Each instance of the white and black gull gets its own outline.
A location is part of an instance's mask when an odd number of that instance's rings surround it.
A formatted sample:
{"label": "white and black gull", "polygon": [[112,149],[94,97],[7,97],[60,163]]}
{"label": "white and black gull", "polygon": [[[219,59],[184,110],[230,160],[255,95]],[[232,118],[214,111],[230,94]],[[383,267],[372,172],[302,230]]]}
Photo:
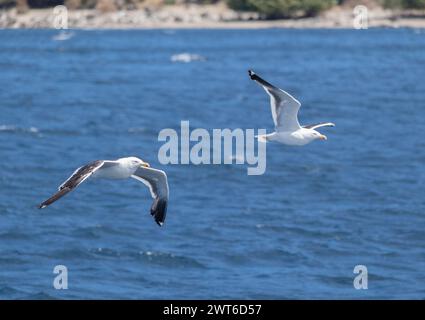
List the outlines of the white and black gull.
{"label": "white and black gull", "polygon": [[251,70],[248,70],[250,78],[261,85],[270,97],[271,110],[273,119],[275,126],[275,132],[268,134],[258,136],[259,141],[265,142],[268,141],[275,141],[287,145],[291,145],[300,146],[305,145],[317,139],[323,140],[327,140],[326,136],[316,131],[317,128],[324,127],[332,127],[336,124],[329,122],[300,126],[298,119],[298,112],[301,105],[299,101],[283,90],[274,86],[260,77]]}
{"label": "white and black gull", "polygon": [[145,184],[150,189],[151,195],[154,200],[150,211],[157,224],[161,227],[165,220],[168,202],[169,191],[166,172],[152,168],[148,163],[136,157],[127,157],[114,160],[97,160],[79,168],[63,183],[59,187],[58,192],[48,199],[39,205],[39,209],[44,208],[56,201],[74,189],[83,182],[90,177],[94,178],[113,179],[122,179],[133,178]]}

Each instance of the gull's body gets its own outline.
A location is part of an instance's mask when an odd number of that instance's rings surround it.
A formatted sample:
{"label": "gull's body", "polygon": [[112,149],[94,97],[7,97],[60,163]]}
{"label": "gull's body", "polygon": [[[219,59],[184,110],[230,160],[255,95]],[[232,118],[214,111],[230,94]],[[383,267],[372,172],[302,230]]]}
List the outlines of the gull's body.
{"label": "gull's body", "polygon": [[134,174],[137,167],[132,166],[131,162],[127,160],[129,158],[123,158],[113,161],[112,163],[117,165],[111,165],[107,162],[98,170],[94,171],[92,176],[93,178],[110,179],[125,179],[129,178]]}
{"label": "gull's body", "polygon": [[288,93],[274,86],[263,79],[250,70],[249,71],[250,78],[261,85],[270,97],[271,110],[273,119],[275,126],[275,132],[264,135],[259,135],[258,139],[263,142],[270,141],[275,141],[287,145],[300,146],[305,145],[317,139],[323,140],[327,140],[327,136],[320,134],[316,129],[320,127],[331,126],[336,126],[330,122],[304,126],[300,126],[298,119],[298,113],[301,103]]}
{"label": "gull's body", "polygon": [[142,182],[150,189],[151,195],[154,200],[151,209],[151,213],[158,225],[162,225],[165,219],[168,201],[168,186],[167,177],[164,171],[158,170],[150,167],[149,164],[135,157],[128,157],[115,160],[98,160],[81,167],[76,170],[63,184],[59,186],[58,192],[41,204],[38,208],[44,208],[56,201],[74,189],[83,182],[90,177],[102,179],[124,179],[133,178]]}

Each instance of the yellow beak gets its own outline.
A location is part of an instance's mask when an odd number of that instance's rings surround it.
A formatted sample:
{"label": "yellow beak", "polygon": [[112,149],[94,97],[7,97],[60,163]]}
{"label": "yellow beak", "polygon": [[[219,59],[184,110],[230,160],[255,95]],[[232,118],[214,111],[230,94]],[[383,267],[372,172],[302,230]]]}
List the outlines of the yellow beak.
{"label": "yellow beak", "polygon": [[143,167],[148,167],[149,169],[150,165],[150,164],[145,162],[140,166]]}
{"label": "yellow beak", "polygon": [[322,135],[318,138],[321,140],[327,140],[327,137],[324,135]]}

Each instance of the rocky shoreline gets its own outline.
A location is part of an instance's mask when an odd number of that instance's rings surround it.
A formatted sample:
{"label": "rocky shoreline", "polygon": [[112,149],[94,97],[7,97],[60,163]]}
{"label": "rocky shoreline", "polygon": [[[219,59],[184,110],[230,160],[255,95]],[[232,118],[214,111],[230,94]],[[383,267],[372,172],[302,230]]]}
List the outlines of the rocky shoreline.
{"label": "rocky shoreline", "polygon": [[[353,28],[354,13],[352,8],[335,7],[314,18],[279,20],[261,20],[259,14],[252,12],[237,12],[224,6],[216,5],[176,5],[157,8],[146,7],[142,9],[124,11],[104,12],[97,10],[68,10],[68,28],[75,29],[141,29],[164,28]],[[21,13],[14,9],[0,11],[0,28],[54,28],[54,17],[53,9],[34,9]],[[425,12],[400,12],[378,8],[368,10],[368,27],[400,27],[425,28]]]}

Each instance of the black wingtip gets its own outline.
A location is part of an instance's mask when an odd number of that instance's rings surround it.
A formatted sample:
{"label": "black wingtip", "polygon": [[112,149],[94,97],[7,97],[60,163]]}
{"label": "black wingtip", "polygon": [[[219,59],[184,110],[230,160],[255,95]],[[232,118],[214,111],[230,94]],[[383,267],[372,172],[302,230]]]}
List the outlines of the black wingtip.
{"label": "black wingtip", "polygon": [[47,200],[38,205],[38,209],[41,209],[46,208],[49,204]]}
{"label": "black wingtip", "polygon": [[248,70],[248,73],[251,79],[254,80],[255,80],[255,78],[256,74],[251,70]]}
{"label": "black wingtip", "polygon": [[167,209],[167,201],[159,199],[156,199],[153,204],[151,208],[151,214],[154,218],[156,223],[161,227],[163,226],[165,220]]}

